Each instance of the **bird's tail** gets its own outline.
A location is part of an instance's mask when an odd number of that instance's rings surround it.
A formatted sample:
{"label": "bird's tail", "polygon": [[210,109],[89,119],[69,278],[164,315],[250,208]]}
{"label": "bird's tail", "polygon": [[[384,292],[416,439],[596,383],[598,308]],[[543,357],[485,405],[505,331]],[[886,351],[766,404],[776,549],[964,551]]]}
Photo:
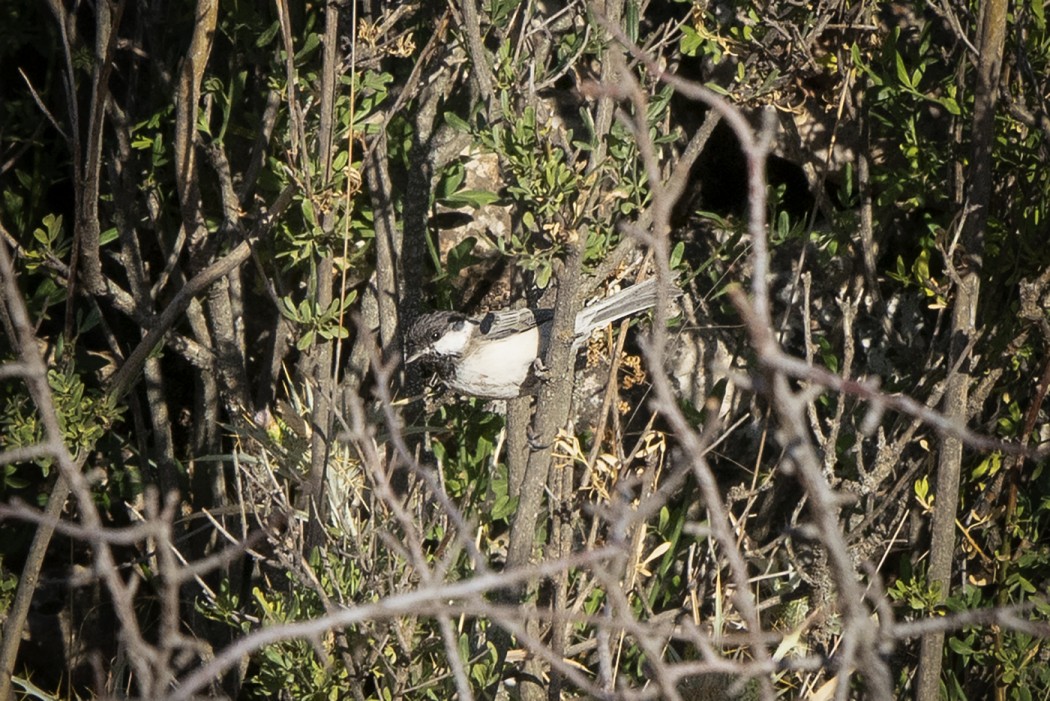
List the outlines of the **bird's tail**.
{"label": "bird's tail", "polygon": [[653,277],[622,290],[580,311],[577,317],[575,326],[576,338],[581,340],[589,336],[592,331],[623,318],[654,307],[657,301],[658,281]]}

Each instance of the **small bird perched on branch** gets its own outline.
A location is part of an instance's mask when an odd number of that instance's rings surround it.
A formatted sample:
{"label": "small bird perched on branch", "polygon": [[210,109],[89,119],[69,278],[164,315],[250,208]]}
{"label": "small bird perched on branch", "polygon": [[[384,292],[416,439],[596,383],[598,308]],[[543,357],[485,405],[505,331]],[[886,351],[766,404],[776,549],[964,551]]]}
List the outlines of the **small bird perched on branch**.
{"label": "small bird perched on branch", "polygon": [[[552,309],[523,309],[490,312],[480,317],[471,317],[455,312],[437,312],[424,315],[413,324],[408,335],[409,348],[414,351],[405,362],[412,363],[418,360],[433,368],[449,388],[459,393],[490,399],[509,399],[525,395],[529,379],[542,376],[544,370],[542,361],[549,343],[554,313]],[[576,317],[573,351],[577,350],[595,329],[655,306],[657,297],[657,280],[650,278],[644,282],[631,286],[579,311]]]}

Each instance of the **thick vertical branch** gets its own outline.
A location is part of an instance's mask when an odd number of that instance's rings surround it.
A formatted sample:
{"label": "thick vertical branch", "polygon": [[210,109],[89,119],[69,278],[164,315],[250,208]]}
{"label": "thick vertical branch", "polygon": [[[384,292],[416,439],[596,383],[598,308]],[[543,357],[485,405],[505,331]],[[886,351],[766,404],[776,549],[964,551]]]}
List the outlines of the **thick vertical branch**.
{"label": "thick vertical branch", "polygon": [[463,22],[466,39],[467,50],[473,64],[471,78],[477,89],[481,100],[489,111],[491,117],[498,104],[493,98],[493,78],[491,69],[487,62],[487,55],[481,38],[480,19],[475,0],[463,0],[461,5],[463,13]]}
{"label": "thick vertical branch", "polygon": [[[539,444],[529,453],[519,495],[519,504],[511,527],[507,558],[507,568],[528,566],[536,544],[536,526],[543,507],[552,460],[551,447],[556,440],[558,431],[568,423],[571,409],[575,374],[574,354],[572,350],[576,315],[579,310],[577,299],[582,277],[582,264],[587,233],[585,229],[576,235],[580,238],[569,243],[569,253],[558,275],[558,294],[550,340],[544,362],[549,371],[548,379],[543,385],[536,398],[537,407],[532,426],[534,443]],[[535,686],[523,686],[523,699],[541,699],[544,695]],[[555,483],[553,493],[560,494],[559,486]]]}
{"label": "thick vertical branch", "polygon": [[[216,242],[208,239],[208,228],[203,214],[199,176],[197,125],[201,98],[201,85],[211,53],[218,15],[218,0],[199,0],[195,8],[193,32],[179,73],[175,97],[174,173],[182,227],[189,254],[189,270],[192,274],[207,268],[210,250]],[[220,409],[222,390],[214,371],[198,374],[196,385],[192,450],[193,455],[207,454],[218,448]],[[229,345],[230,317],[218,306],[224,290],[209,289],[205,308],[195,299],[187,306],[187,318],[197,341],[206,347],[219,346],[221,354]],[[191,497],[195,506],[207,508],[221,502],[225,484],[220,471],[207,464],[191,464],[189,468]],[[211,537],[203,534],[193,540],[192,549],[202,553],[211,543]]]}
{"label": "thick vertical branch", "polygon": [[[69,57],[74,39],[67,31],[73,24],[72,16],[67,14],[61,2],[50,2],[51,8],[60,27],[67,56],[67,98],[70,102],[74,156],[74,181],[75,185],[74,206],[75,219],[73,260],[71,266],[74,273],[79,270],[81,280],[90,294],[103,294],[106,288],[102,273],[99,253],[100,243],[100,227],[98,211],[103,129],[106,103],[109,98],[108,84],[112,66],[112,56],[116,45],[117,33],[124,7],[124,2],[115,4],[108,0],[104,0],[96,6],[95,50],[88,118],[86,133],[82,135],[77,102],[75,73]],[[77,279],[73,274],[67,298],[67,336],[71,331],[72,318],[71,309]]]}
{"label": "thick vertical branch", "polygon": [[[957,363],[968,350],[975,333],[985,230],[992,183],[992,155],[995,138],[995,115],[998,98],[1000,70],[1006,30],[1007,0],[991,0],[982,4],[981,38],[972,130],[973,150],[965,203],[968,213],[964,220],[961,239],[962,253],[958,266],[959,279],[952,315],[951,363]],[[939,585],[942,599],[949,592],[955,546],[955,534],[963,444],[956,438],[945,438],[938,460],[935,507],[931,527],[931,540],[928,578],[931,584]],[[916,698],[920,701],[933,701],[938,698],[944,634],[940,632],[923,637],[916,688]],[[966,424],[970,385],[973,380],[968,363],[963,362],[958,371],[949,377],[944,403],[944,411],[948,419],[960,425]]]}
{"label": "thick vertical branch", "polygon": [[394,188],[387,166],[389,156],[385,135],[379,135],[377,145],[369,158],[367,177],[376,207],[375,230],[376,257],[375,290],[378,311],[379,335],[382,353],[385,358],[398,344],[399,315],[397,305],[403,285],[399,283],[403,245],[403,236],[397,229],[393,197]]}
{"label": "thick vertical branch", "polygon": [[[237,312],[241,308],[239,271],[235,269],[225,280],[209,289],[207,302],[209,329],[214,340],[216,355],[216,368],[223,387],[225,401],[232,419],[237,422],[244,411],[249,408],[249,385],[246,366],[246,350],[243,337],[243,315]],[[235,236],[237,240],[243,239],[240,223],[241,203],[236,194],[230,165],[221,143],[209,144],[205,152],[218,179],[222,205],[223,219],[220,231],[225,239]]]}
{"label": "thick vertical branch", "polygon": [[[574,321],[580,289],[581,266],[586,233],[580,232],[577,240],[570,242],[568,255],[558,275],[558,293],[552,337],[545,362],[550,370],[551,381],[545,384],[538,396],[536,416],[533,425],[533,443],[551,445],[558,430],[566,424],[569,415],[574,370],[570,350]],[[537,520],[550,463],[549,451],[533,451],[521,466],[516,465],[516,453],[512,450],[508,457],[511,485],[520,487],[520,502],[512,527],[508,566],[527,565],[531,553]],[[600,144],[594,151],[588,165],[588,171],[597,168],[605,152],[605,138],[611,126],[615,102],[607,97],[599,102],[595,119],[595,140]],[[602,68],[602,81],[614,82],[616,71],[622,69],[624,62],[607,55]],[[621,3],[612,2],[607,10],[612,17],[609,22],[619,20]],[[607,51],[622,54],[622,48],[613,43]],[[599,190],[595,187],[590,196],[597,197]],[[568,343],[562,336],[568,332]]]}
{"label": "thick vertical branch", "polygon": [[[316,546],[324,542],[324,524],[327,519],[327,501],[324,497],[325,476],[330,450],[332,419],[332,399],[335,388],[335,375],[332,365],[332,341],[320,338],[311,350],[310,371],[314,384],[320,391],[316,392],[312,418],[314,430],[311,437],[311,468],[307,486],[311,517],[307,531],[307,547]],[[322,176],[320,191],[325,193],[332,185],[332,152],[337,84],[336,77],[339,7],[338,3],[328,3],[325,12],[324,50],[321,77],[321,95],[319,129],[317,146],[320,169]],[[319,310],[327,309],[333,300],[334,263],[332,252],[324,252],[316,264],[316,305]],[[327,234],[334,231],[336,214],[329,210],[322,218],[322,226]]]}
{"label": "thick vertical branch", "polygon": [[201,93],[201,83],[210,54],[218,16],[218,2],[214,0],[199,0],[196,8],[194,29],[189,48],[184,58],[176,93],[176,115],[174,156],[176,181],[183,224],[190,242],[191,252],[201,243],[206,231],[200,207],[200,197],[196,153],[196,133],[198,109]]}

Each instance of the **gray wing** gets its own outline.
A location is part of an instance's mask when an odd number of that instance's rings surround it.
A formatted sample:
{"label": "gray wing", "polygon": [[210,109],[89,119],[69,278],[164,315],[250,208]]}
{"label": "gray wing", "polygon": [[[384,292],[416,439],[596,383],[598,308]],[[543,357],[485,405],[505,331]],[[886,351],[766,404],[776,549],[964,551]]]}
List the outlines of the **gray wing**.
{"label": "gray wing", "polygon": [[642,282],[626,288],[590,306],[584,308],[579,312],[575,321],[575,332],[578,339],[587,337],[594,330],[620,319],[651,308],[656,305],[658,289],[656,278],[650,278]]}
{"label": "gray wing", "polygon": [[553,310],[547,309],[538,310],[524,308],[515,310],[504,310],[488,313],[479,319],[479,327],[482,334],[489,340],[496,340],[529,330],[549,321],[553,318]]}

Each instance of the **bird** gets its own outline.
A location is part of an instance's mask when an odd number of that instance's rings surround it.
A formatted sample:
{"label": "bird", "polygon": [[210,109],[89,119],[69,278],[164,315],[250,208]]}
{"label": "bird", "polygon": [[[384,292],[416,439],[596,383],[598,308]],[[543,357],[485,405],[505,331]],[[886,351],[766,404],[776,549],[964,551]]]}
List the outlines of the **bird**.
{"label": "bird", "polygon": [[[532,380],[544,374],[543,359],[549,344],[554,314],[553,309],[522,308],[493,311],[481,316],[469,316],[455,311],[441,311],[424,314],[411,325],[407,338],[409,349],[415,351],[407,357],[406,365],[420,361],[434,370],[448,388],[458,393],[488,399],[510,399],[526,395],[535,384]],[[657,280],[651,278],[616,293],[579,311],[575,320],[573,352],[578,350],[594,330],[655,306],[657,298]]]}

